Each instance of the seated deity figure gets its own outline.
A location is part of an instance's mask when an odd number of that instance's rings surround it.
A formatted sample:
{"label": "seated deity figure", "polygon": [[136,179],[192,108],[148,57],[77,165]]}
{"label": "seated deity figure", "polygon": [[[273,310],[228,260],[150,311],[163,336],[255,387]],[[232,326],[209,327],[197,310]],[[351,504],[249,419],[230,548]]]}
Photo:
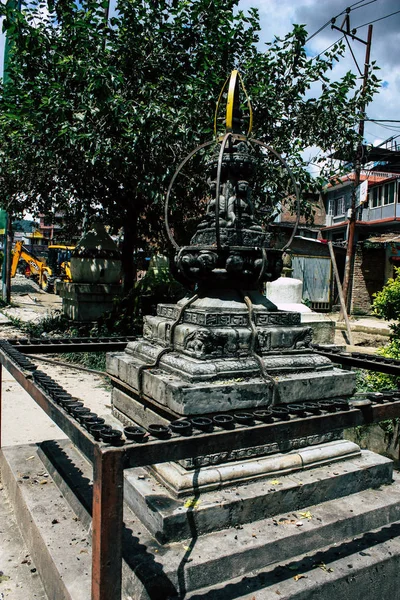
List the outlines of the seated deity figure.
{"label": "seated deity figure", "polygon": [[254,223],[254,206],[251,197],[251,189],[248,182],[244,180],[239,180],[236,184],[232,194],[229,196],[227,204],[227,227],[233,227],[237,219],[238,219],[242,226],[251,228],[252,230],[262,231],[262,227]]}
{"label": "seated deity figure", "polygon": [[[202,228],[211,226],[214,224],[216,216],[216,197],[217,183],[215,180],[209,181],[208,182],[210,190],[210,194],[211,198],[207,206],[206,214],[205,219],[201,224]],[[219,223],[222,227],[226,226],[226,198],[224,193],[220,193],[219,198]],[[221,186],[220,192],[224,190],[224,186]]]}

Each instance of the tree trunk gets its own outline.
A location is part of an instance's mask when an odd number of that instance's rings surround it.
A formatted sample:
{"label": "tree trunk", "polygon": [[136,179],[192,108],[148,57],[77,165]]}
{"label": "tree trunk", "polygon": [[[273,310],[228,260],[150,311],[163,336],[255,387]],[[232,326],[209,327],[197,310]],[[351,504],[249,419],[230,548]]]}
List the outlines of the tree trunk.
{"label": "tree trunk", "polygon": [[131,211],[127,211],[125,224],[124,225],[124,237],[122,245],[122,273],[123,289],[125,294],[131,290],[136,280],[136,271],[135,256],[137,248],[137,215]]}

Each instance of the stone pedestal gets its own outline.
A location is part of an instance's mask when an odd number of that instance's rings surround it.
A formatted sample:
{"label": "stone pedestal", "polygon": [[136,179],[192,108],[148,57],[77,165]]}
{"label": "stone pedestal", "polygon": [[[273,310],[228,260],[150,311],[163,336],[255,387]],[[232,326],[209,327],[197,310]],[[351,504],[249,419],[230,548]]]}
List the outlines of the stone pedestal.
{"label": "stone pedestal", "polygon": [[[175,419],[265,408],[277,404],[285,404],[351,396],[355,387],[354,374],[335,367],[330,360],[317,354],[310,347],[313,331],[301,323],[299,313],[278,311],[273,304],[256,291],[213,290],[207,297],[184,299],[176,305],[159,304],[156,316],[145,316],[144,337],[129,344],[124,352],[107,354],[107,370],[113,381],[113,414],[125,424],[137,424],[146,428],[152,423],[167,424]],[[234,485],[253,479],[264,478],[275,469],[284,472],[298,469],[296,461],[292,465],[293,456],[278,458],[280,452],[341,440],[341,432],[327,435],[322,433],[312,439],[282,440],[282,445],[266,443],[261,447],[243,449],[244,454],[236,453],[200,457],[195,461],[181,461],[178,466],[154,468],[153,475],[162,482],[175,497],[192,492],[187,482],[193,477],[193,468],[205,467],[209,470],[200,472],[198,483],[202,491]],[[336,460],[347,457],[349,447],[342,441],[337,447],[327,447],[325,460]],[[318,453],[311,451],[309,466],[319,463]]]}
{"label": "stone pedestal", "polygon": [[93,321],[112,309],[114,298],[122,296],[122,286],[119,284],[100,284],[61,282],[57,282],[56,287],[56,291],[62,299],[62,303],[63,313],[70,319],[74,321]]}
{"label": "stone pedestal", "polygon": [[[301,324],[300,313],[277,311],[269,301],[256,292],[244,292],[251,309],[238,291],[214,291],[206,298],[197,298],[185,306],[186,299],[175,305],[159,304],[156,316],[145,317],[143,338],[129,344],[125,352],[109,355],[107,368],[109,373],[131,390],[133,394],[151,403],[154,412],[166,411],[170,418],[200,414],[265,407],[274,404],[348,396],[354,392],[355,378],[353,373],[334,367],[330,360],[311,351],[312,329]],[[125,404],[122,411],[135,420],[135,412]],[[121,408],[116,397],[116,408]]]}

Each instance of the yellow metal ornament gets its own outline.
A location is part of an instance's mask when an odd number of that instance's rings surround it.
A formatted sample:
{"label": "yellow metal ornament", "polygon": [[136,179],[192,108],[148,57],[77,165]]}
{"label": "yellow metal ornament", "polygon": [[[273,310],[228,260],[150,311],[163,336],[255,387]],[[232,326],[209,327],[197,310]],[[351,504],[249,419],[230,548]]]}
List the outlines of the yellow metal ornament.
{"label": "yellow metal ornament", "polygon": [[[217,102],[214,120],[214,134],[217,138],[217,119],[223,95],[227,87],[227,98],[225,124],[225,133],[233,133],[239,136],[243,136],[244,139],[249,136],[252,130],[253,120],[253,113],[251,103],[243,82],[242,78],[238,70],[233,70],[231,74],[227,79],[222,88]],[[237,113],[240,109],[240,88],[243,92],[246,99],[249,112],[249,127],[246,135],[243,135],[239,126],[239,119],[237,117]],[[219,140],[223,138],[223,136],[219,136]]]}

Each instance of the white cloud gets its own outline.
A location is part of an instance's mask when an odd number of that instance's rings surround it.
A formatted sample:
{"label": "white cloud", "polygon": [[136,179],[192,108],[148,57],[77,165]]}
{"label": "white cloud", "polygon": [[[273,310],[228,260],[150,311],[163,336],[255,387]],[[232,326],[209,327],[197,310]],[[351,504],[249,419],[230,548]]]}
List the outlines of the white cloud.
{"label": "white cloud", "polygon": [[[290,31],[294,23],[304,24],[310,36],[351,4],[348,0],[338,0],[334,2],[325,0],[265,0],[240,0],[239,7],[245,10],[252,6],[259,8],[261,27],[260,41],[264,43],[273,40],[275,36],[281,36]],[[371,50],[371,60],[375,60],[380,68],[376,75],[385,82],[384,86],[367,109],[367,116],[374,119],[399,119],[400,75],[400,59],[397,50],[400,46],[400,13],[374,23]],[[354,7],[350,14],[351,28],[363,25],[399,10],[399,5],[391,0],[376,0],[366,6]],[[365,136],[368,142],[373,143],[376,138],[385,139],[400,132],[400,123],[385,123],[377,124],[368,121],[365,125]],[[310,55],[315,55],[324,50],[342,36],[329,25],[309,41],[308,48]],[[347,57],[335,66],[331,76],[338,78],[349,70],[358,72],[349,51]],[[365,46],[354,40],[352,48],[362,73],[364,68]],[[358,29],[357,35],[366,40],[368,30],[366,26]],[[337,17],[336,25],[341,26],[344,16]]]}

